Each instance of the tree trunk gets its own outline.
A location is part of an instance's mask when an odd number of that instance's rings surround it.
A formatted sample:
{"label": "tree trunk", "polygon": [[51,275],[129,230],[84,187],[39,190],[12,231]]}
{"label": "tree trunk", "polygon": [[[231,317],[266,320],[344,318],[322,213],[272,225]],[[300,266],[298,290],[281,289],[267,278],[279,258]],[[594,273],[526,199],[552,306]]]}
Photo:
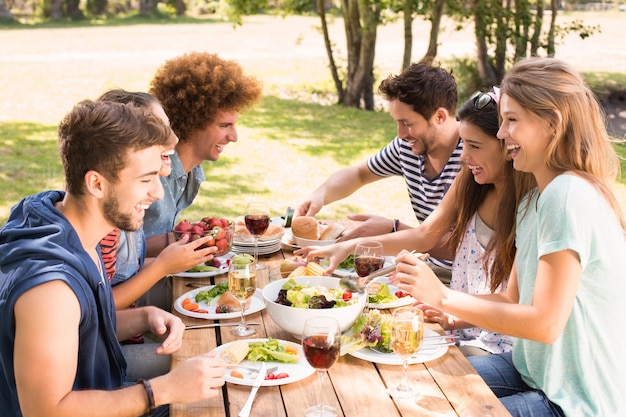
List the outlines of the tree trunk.
{"label": "tree trunk", "polygon": [[380,8],[368,0],[342,0],[342,5],[346,34],[348,54],[348,62],[347,75],[342,105],[350,107],[364,108],[368,110],[373,110],[373,69],[377,29],[380,19]]}
{"label": "tree trunk", "polygon": [[80,8],[80,0],[65,0],[66,4],[66,8],[65,15],[70,18],[74,20],[77,20],[82,19],[85,17],[83,12]]}
{"label": "tree trunk", "polygon": [[0,19],[12,20],[15,18],[14,17],[11,12],[8,8],[5,3],[5,0],[0,0]]}
{"label": "tree trunk", "polygon": [[184,16],[187,8],[184,0],[175,0],[174,4],[175,4],[176,15],[179,16]]}
{"label": "tree trunk", "polygon": [[537,57],[538,53],[541,31],[542,33],[543,17],[543,2],[539,1],[536,5],[536,16],[535,18],[533,35],[530,42],[530,57]]}
{"label": "tree trunk", "polygon": [[430,62],[437,56],[438,48],[438,35],[440,27],[441,20],[443,15],[445,3],[446,0],[435,0],[431,17],[431,28],[428,48],[424,57],[422,61],[426,62]]}
{"label": "tree trunk", "polygon": [[153,0],[141,0],[139,1],[140,7],[140,15],[144,16],[148,16],[152,14],[153,14],[156,9],[156,2],[153,2]]}
{"label": "tree trunk", "polygon": [[493,85],[499,85],[505,75],[506,69],[507,42],[508,38],[509,22],[509,13],[511,6],[511,0],[506,0],[506,5],[504,6],[501,1],[493,3],[494,12],[496,17],[496,31],[495,38],[496,40],[494,66],[494,70],[496,77],[496,81]]}
{"label": "tree trunk", "polygon": [[320,16],[323,36],[326,51],[329,61],[329,65],[331,73],[335,86],[338,98],[337,103],[340,104],[343,102],[343,97],[344,93],[343,88],[343,84],[339,76],[333,53],[332,46],[329,35],[325,11],[325,0],[317,0],[318,12]]}
{"label": "tree trunk", "polygon": [[555,41],[554,43],[555,36],[556,20],[558,8],[558,0],[551,0],[551,18],[550,27],[548,35],[548,41],[547,54],[550,58],[555,56]]}
{"label": "tree trunk", "polygon": [[474,12],[474,20],[475,22],[474,29],[477,51],[477,71],[482,85],[492,85],[496,83],[496,77],[492,66],[489,61],[489,56],[487,42],[487,35],[486,31],[487,23],[484,18],[487,15],[480,10],[485,6],[480,1],[476,1],[473,6]]}
{"label": "tree trunk", "polygon": [[413,40],[412,31],[412,26],[413,18],[412,11],[411,2],[405,1],[403,8],[404,35],[404,49],[401,69],[403,70],[409,67],[411,63],[412,51]]}
{"label": "tree trunk", "polygon": [[515,0],[515,52],[514,61],[527,57],[528,37],[528,18],[527,14],[528,8],[528,2],[525,0]]}

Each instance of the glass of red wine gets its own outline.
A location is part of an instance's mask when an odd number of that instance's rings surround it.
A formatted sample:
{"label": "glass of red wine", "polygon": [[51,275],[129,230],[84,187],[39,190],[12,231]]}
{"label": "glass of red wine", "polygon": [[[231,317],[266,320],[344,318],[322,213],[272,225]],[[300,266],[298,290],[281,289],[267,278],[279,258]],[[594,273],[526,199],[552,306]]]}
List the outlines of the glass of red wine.
{"label": "glass of red wine", "polygon": [[[382,243],[375,241],[365,241],[357,244],[355,248],[354,257],[354,264],[356,273],[358,277],[362,278],[382,268],[385,260],[383,247]],[[357,286],[362,287],[360,280],[357,278]]]}
{"label": "glass of red wine", "polygon": [[259,268],[258,259],[258,246],[259,238],[265,233],[269,226],[270,222],[270,212],[269,207],[266,203],[260,202],[252,202],[247,204],[245,215],[245,224],[247,229],[254,238],[254,259],[255,263]]}
{"label": "glass of red wine", "polygon": [[329,317],[315,317],[306,320],[303,332],[302,346],[305,357],[309,363],[317,372],[319,385],[318,404],[310,407],[305,410],[305,417],[332,417],[337,416],[337,411],[333,406],[323,404],[323,390],[324,376],[327,370],[335,363],[339,356],[341,332],[339,324],[336,319]]}

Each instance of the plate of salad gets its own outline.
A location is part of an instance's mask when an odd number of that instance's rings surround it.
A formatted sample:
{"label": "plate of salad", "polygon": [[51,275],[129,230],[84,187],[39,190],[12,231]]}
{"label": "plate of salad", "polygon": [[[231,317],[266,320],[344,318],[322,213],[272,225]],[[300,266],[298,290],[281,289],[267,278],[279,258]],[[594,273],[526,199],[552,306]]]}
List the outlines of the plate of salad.
{"label": "plate of salad", "polygon": [[[252,369],[260,369],[260,362],[266,362],[266,368],[271,370],[262,382],[262,386],[273,386],[287,384],[299,381],[308,377],[316,371],[308,362],[305,357],[300,344],[279,339],[267,338],[245,339],[249,346],[249,351],[244,360],[235,366],[231,366],[231,370],[226,373],[225,378],[226,382],[241,385],[252,386],[258,373]],[[218,356],[232,344],[238,342],[232,342],[220,346],[213,350]]]}
{"label": "plate of salad", "polygon": [[[395,354],[390,347],[391,335],[391,315],[375,309],[360,315],[347,333],[342,336],[341,343],[341,355],[349,354],[357,358],[380,364],[395,365],[402,365],[403,361],[401,357]],[[409,359],[409,364],[416,364],[434,360],[444,355],[448,351],[448,346],[430,345],[426,341],[418,353]],[[431,329],[425,328],[424,336],[435,336],[438,334]]]}
{"label": "plate of salad", "polygon": [[173,274],[175,276],[187,278],[205,278],[227,273],[228,271],[231,259],[234,255],[234,252],[230,252],[225,255],[213,258],[210,265],[200,264],[184,272]]}
{"label": "plate of salad", "polygon": [[373,284],[368,288],[368,307],[378,309],[389,309],[409,305],[416,301],[410,294],[400,290],[387,279],[384,278]]}
{"label": "plate of salad", "polygon": [[[226,319],[238,318],[242,315],[240,311],[230,311],[220,312],[218,308],[218,300],[224,293],[228,291],[228,282],[223,282],[216,285],[212,285],[206,286],[192,290],[180,296],[174,303],[175,310],[184,315],[195,318],[219,320]],[[251,297],[249,307],[245,309],[245,316],[265,309],[265,302],[260,289],[256,289],[255,294]]]}

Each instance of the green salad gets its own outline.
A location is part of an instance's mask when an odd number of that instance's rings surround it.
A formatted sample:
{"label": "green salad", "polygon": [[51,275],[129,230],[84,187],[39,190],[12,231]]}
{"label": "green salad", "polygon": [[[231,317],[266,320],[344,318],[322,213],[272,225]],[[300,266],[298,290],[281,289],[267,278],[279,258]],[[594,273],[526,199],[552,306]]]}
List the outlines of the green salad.
{"label": "green salad", "polygon": [[387,284],[381,284],[378,289],[378,292],[374,294],[370,294],[368,297],[368,302],[371,304],[382,304],[391,303],[399,299],[397,296],[391,293],[390,288]]}
{"label": "green salad", "polygon": [[340,354],[342,355],[359,350],[365,347],[373,348],[386,353],[393,352],[390,346],[391,336],[391,315],[379,312],[381,310],[369,310],[368,313],[364,313],[360,315],[351,327],[349,332],[341,337],[341,350]]}
{"label": "green salad", "polygon": [[211,288],[211,289],[199,291],[195,297],[196,302],[205,301],[208,305],[212,305],[216,303],[218,298],[223,294],[228,291],[228,282],[221,282]]}
{"label": "green salad", "polygon": [[342,307],[354,304],[358,302],[358,297],[353,297],[351,293],[347,293],[338,287],[329,288],[322,286],[317,286],[303,285],[298,283],[292,278],[283,284],[279,293],[276,302],[283,305],[299,308],[323,309],[328,308]]}
{"label": "green salad", "polygon": [[299,361],[299,357],[297,353],[287,351],[284,346],[280,345],[277,339],[269,338],[265,341],[253,342],[249,342],[249,351],[246,357],[247,360],[256,362],[265,361],[274,361],[286,363],[296,363]]}

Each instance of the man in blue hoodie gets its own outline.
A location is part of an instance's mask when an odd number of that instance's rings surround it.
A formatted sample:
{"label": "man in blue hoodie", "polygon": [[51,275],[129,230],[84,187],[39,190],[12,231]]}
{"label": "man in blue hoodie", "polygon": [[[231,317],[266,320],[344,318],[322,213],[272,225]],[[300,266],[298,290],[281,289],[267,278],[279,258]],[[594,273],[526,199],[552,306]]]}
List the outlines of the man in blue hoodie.
{"label": "man in blue hoodie", "polygon": [[167,374],[134,385],[125,381],[126,362],[118,341],[149,330],[164,339],[157,353],[169,354],[180,347],[184,330],[182,321],[170,313],[151,307],[116,311],[100,254],[99,242],[111,229],[136,230],[142,225],[144,212],[149,205],[163,196],[159,175],[162,151],[172,132],[160,120],[145,110],[125,104],[86,101],[79,104],[64,118],[59,127],[59,147],[65,173],[66,191],[47,191],[25,198],[13,208],[7,222],[0,230],[0,416],[136,416],[145,413],[167,415],[169,402],[190,402],[218,395],[225,369],[221,360],[204,354],[186,361]]}

